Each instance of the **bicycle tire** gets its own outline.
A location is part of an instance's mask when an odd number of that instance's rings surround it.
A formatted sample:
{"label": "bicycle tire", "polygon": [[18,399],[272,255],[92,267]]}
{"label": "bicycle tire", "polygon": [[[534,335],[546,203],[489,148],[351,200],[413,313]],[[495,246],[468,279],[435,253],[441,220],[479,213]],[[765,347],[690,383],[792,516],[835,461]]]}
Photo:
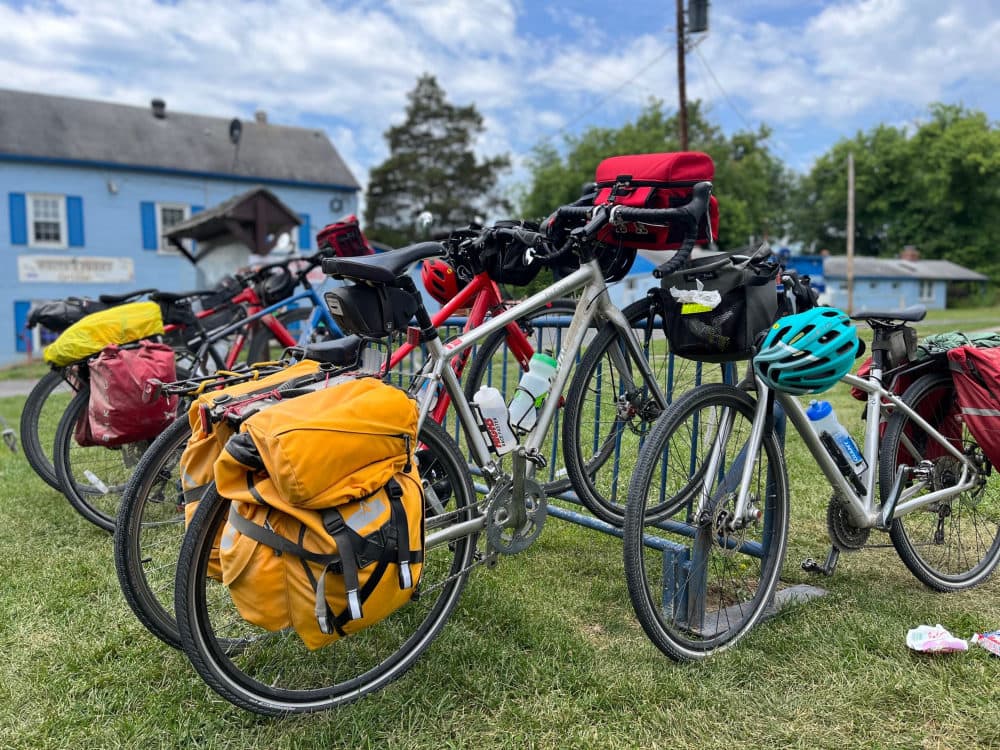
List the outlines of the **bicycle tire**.
{"label": "bicycle tire", "polygon": [[[58,425],[58,418],[65,410],[71,397],[63,390],[74,390],[72,384],[66,377],[65,368],[49,370],[33,387],[26,400],[20,416],[19,430],[21,445],[30,466],[43,481],[54,489],[62,491],[54,466],[53,454],[55,439],[55,431],[51,426]],[[64,404],[63,394],[69,397]]]}
{"label": "bicycle tire", "polygon": [[[890,539],[903,562],[913,575],[928,587],[941,592],[953,592],[973,587],[988,579],[1000,561],[1000,478],[961,418],[961,413],[950,372],[922,375],[903,392],[902,400],[947,437],[979,466],[979,485],[976,489],[917,510],[895,519],[890,526]],[[956,460],[947,454],[905,414],[896,409],[886,424],[880,451],[879,470],[881,497],[889,498],[898,463],[915,466],[924,461],[932,462],[930,487],[942,488],[955,481]]]}
{"label": "bicycle tire", "polygon": [[171,647],[181,648],[180,636],[175,618],[173,601],[176,566],[184,531],[184,501],[179,472],[180,457],[192,432],[187,415],[183,413],[154,441],[143,455],[125,487],[117,513],[114,537],[114,561],[120,586],[127,602],[139,620],[152,634]]}
{"label": "bicycle tire", "polygon": [[80,419],[86,419],[90,395],[90,384],[82,387],[76,394],[60,420],[56,433],[54,463],[57,477],[64,495],[75,510],[86,519],[109,533],[113,532],[120,498],[133,469],[148,446],[147,440],[112,448],[101,446],[79,446],[74,439],[75,426]]}
{"label": "bicycle tire", "polygon": [[[631,369],[629,380],[637,383],[639,374],[632,359],[627,353],[616,328],[609,323],[604,326],[584,354],[567,390],[562,439],[566,469],[570,483],[580,502],[597,518],[619,528],[623,523],[625,499],[631,463],[641,450],[651,425],[662,412],[645,385],[631,395],[625,395],[621,374],[609,354],[612,346],[619,346]],[[642,343],[646,359],[669,402],[691,388],[706,382],[725,381],[726,365],[706,364],[668,355],[665,339],[655,325],[656,307],[646,298],[628,306],[622,312]]]}
{"label": "bicycle tire", "polygon": [[[512,400],[521,375],[524,371],[519,362],[505,347],[507,335],[506,330],[500,330],[485,339],[477,348],[468,369],[463,388],[466,397],[471,403],[476,392],[484,385],[498,387],[507,404]],[[572,317],[576,309],[576,300],[558,298],[542,309],[534,311],[518,319],[518,323],[527,336],[535,352],[547,350],[556,355],[560,352],[562,344],[562,327],[534,329],[532,321],[562,316]],[[558,452],[558,447],[551,437],[558,434],[560,411],[557,411],[550,433],[542,447],[542,451],[548,462],[546,479],[543,483],[544,492],[551,495],[568,489],[570,484],[564,470],[560,471],[562,462]]]}
{"label": "bicycle tire", "polygon": [[[421,595],[379,623],[316,651],[308,651],[293,632],[268,633],[241,621],[221,584],[205,576],[215,537],[225,523],[229,503],[211,488],[204,494],[184,539],[178,564],[175,597],[178,623],[184,648],[198,673],[212,689],[237,706],[266,715],[287,715],[322,710],[344,705],[382,687],[401,676],[433,640],[451,614],[467,578],[476,543],[476,531],[427,550],[421,582]],[[447,502],[447,508],[459,515],[439,514],[441,518],[458,523],[476,514],[475,497],[463,456],[442,427],[428,421],[421,429],[420,471],[429,508],[427,522],[428,533],[436,529],[432,497]],[[383,639],[402,641],[386,649],[387,655],[365,656],[363,649],[376,650]],[[302,680],[298,685],[278,685],[279,680]],[[234,632],[216,630],[223,625],[234,628]],[[438,588],[431,588],[431,580],[438,580]]]}
{"label": "bicycle tire", "polygon": [[[699,660],[732,646],[755,625],[773,600],[787,544],[789,507],[788,486],[781,447],[773,432],[764,437],[761,454],[753,458],[756,465],[751,491],[761,518],[728,536],[718,534],[716,520],[723,520],[735,501],[755,410],[753,398],[731,385],[709,384],[676,399],[651,429],[630,482],[623,531],[623,550],[628,591],[640,624],[653,643],[670,658],[679,661]],[[662,505],[656,483],[661,482],[668,494],[677,486],[683,495],[692,475],[705,465],[729,414],[733,418],[724,445],[723,461],[712,479],[706,511],[696,518],[697,504],[673,503],[676,515],[666,521],[660,516],[647,520],[645,513],[652,496]]]}

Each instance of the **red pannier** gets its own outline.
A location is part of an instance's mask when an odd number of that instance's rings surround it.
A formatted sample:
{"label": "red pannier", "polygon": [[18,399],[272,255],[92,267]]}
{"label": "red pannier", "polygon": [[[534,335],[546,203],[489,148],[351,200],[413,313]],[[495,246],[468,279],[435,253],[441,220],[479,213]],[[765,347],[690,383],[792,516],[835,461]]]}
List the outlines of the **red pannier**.
{"label": "red pannier", "polygon": [[89,432],[79,423],[77,427],[77,441],[82,445],[98,445],[110,447],[156,438],[176,418],[177,396],[151,398],[152,388],[147,382],[153,378],[165,383],[176,380],[175,359],[174,351],[167,345],[143,340],[137,347],[124,348],[114,345],[106,347],[90,365],[90,397],[88,413],[87,425]]}
{"label": "red pannier", "polygon": [[321,250],[329,249],[338,257],[354,257],[375,254],[373,249],[368,243],[360,228],[356,215],[349,215],[343,220],[329,224],[319,231],[316,236],[317,247]]}
{"label": "red pannier", "polygon": [[979,349],[970,345],[948,350],[947,355],[958,398],[958,402],[963,420],[986,456],[995,467],[1000,467],[1000,348]]}
{"label": "red pannier", "polygon": [[[707,154],[699,152],[676,152],[618,156],[605,159],[597,166],[596,177],[598,192],[594,205],[610,203],[643,208],[674,208],[690,203],[695,183],[714,179],[714,163]],[[660,250],[676,250],[682,246],[684,235],[684,226],[654,226],[637,223],[627,223],[619,228],[609,224],[601,230],[597,238],[604,243],[637,249]],[[719,211],[717,199],[712,195],[707,220],[703,219],[699,229],[698,242],[703,244],[718,239]]]}

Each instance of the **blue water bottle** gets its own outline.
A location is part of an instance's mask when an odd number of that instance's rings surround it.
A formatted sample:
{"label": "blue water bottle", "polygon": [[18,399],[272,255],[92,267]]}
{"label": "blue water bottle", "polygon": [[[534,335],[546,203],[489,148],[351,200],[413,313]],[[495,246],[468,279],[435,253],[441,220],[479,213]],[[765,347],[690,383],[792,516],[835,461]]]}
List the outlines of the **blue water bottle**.
{"label": "blue water bottle", "polygon": [[859,479],[863,477],[868,467],[864,457],[849,432],[839,422],[829,401],[820,401],[812,400],[806,412],[813,430],[821,437],[825,434],[829,436],[839,453],[843,456],[851,470]]}

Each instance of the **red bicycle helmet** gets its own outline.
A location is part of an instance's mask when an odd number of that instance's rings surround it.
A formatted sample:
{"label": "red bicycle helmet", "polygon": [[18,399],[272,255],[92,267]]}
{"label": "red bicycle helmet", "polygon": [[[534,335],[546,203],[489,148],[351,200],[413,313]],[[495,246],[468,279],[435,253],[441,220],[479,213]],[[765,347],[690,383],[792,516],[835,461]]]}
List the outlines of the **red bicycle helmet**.
{"label": "red bicycle helmet", "polygon": [[423,262],[421,270],[421,276],[423,284],[428,293],[437,301],[443,305],[455,297],[461,287],[459,279],[451,265],[443,259],[433,258]]}

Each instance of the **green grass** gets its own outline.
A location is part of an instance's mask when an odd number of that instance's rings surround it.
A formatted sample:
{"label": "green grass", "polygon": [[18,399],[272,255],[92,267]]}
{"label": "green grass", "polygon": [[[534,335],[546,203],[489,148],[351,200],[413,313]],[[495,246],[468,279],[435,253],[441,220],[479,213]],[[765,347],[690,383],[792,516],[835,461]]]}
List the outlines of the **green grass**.
{"label": "green grass", "polygon": [[[757,628],[736,648],[703,664],[674,665],[648,642],[632,615],[625,586],[619,540],[550,519],[536,545],[492,569],[477,568],[453,619],[415,668],[387,689],[339,711],[295,719],[265,720],[234,708],[205,687],[180,653],[172,652],[142,629],[122,599],[113,569],[111,539],[78,517],[61,497],[33,476],[22,456],[0,451],[0,548],[5,552],[0,594],[0,748],[176,747],[609,748],[657,747],[962,748],[1000,746],[998,660],[980,649],[949,656],[920,656],[905,649],[905,630],[920,623],[941,623],[963,638],[975,631],[1000,628],[1000,579],[960,595],[940,595],[923,588],[906,570],[890,547],[843,556],[835,577],[818,580],[799,571],[801,558],[826,554],[824,509],[829,493],[800,443],[790,436],[787,457],[792,495],[791,544],[782,579],[822,585],[827,597],[789,608]],[[841,388],[830,396],[842,421],[857,428],[861,407]],[[0,414],[15,424],[23,399],[0,399]]]}
{"label": "green grass", "polygon": [[39,359],[31,362],[22,363],[6,367],[0,368],[0,381],[18,379],[37,379],[42,377],[49,369],[49,365]]}

